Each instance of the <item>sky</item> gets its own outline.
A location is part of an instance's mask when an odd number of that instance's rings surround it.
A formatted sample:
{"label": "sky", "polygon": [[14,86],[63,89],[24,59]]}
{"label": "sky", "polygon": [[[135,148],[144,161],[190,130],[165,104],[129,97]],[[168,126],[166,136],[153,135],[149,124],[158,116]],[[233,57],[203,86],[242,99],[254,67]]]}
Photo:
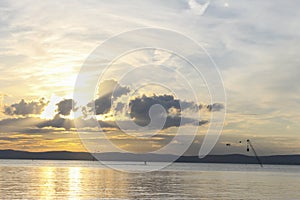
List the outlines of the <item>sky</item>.
{"label": "sky", "polygon": [[[299,14],[300,2],[296,0],[239,1],[227,0],[169,0],[161,1],[131,0],[126,2],[119,0],[89,0],[85,1],[73,0],[52,1],[48,0],[36,2],[32,0],[14,1],[1,0],[0,5],[0,98],[1,102],[0,127],[0,149],[9,149],[33,151],[65,150],[72,151],[92,151],[99,152],[116,151],[105,140],[109,140],[120,149],[131,152],[152,152],[171,142],[176,150],[180,142],[172,140],[180,128],[188,136],[192,131],[197,133],[186,154],[193,155],[198,153],[203,138],[211,123],[211,115],[226,113],[223,130],[217,144],[212,153],[220,154],[233,153],[246,153],[245,139],[251,139],[259,154],[300,154],[299,96],[300,86],[299,52],[300,34]],[[212,101],[204,80],[196,76],[190,64],[174,52],[161,49],[145,49],[128,52],[114,60],[102,78],[94,76],[107,61],[88,60],[95,58],[89,55],[104,57],[133,44],[154,42],[153,38],[162,37],[158,31],[149,38],[134,35],[101,52],[97,52],[100,46],[111,38],[126,32],[149,27],[173,31],[190,38],[201,46],[209,55],[217,66],[226,94],[226,102]],[[199,54],[191,49],[185,49],[187,43],[170,36],[159,42],[159,45],[173,47],[184,52],[192,59],[201,67],[211,67],[205,53]],[[80,73],[87,73],[86,82],[94,77],[99,81],[93,89],[93,98],[87,98],[82,102],[74,97],[74,89]],[[140,133],[135,126],[146,126],[149,134],[157,133],[154,137],[134,138]],[[92,112],[102,128],[100,132],[89,117]],[[82,67],[92,63],[86,61],[96,61],[83,72]],[[151,84],[151,79],[161,81],[159,85]],[[159,104],[163,106],[153,107],[151,116],[151,106]],[[192,90],[187,86],[191,82]],[[84,137],[84,143],[78,137]]]}

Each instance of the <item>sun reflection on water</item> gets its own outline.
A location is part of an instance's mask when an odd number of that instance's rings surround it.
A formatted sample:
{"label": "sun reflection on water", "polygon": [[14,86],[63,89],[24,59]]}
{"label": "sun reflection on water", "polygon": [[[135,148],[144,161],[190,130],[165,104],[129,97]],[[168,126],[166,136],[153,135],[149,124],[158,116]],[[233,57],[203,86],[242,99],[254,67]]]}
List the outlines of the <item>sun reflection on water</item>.
{"label": "sun reflection on water", "polygon": [[68,187],[69,185],[69,199],[78,199],[78,195],[81,194],[81,168],[79,167],[71,167],[68,172],[69,176],[68,181],[69,179]]}
{"label": "sun reflection on water", "polygon": [[39,177],[40,183],[40,191],[35,191],[41,193],[41,196],[45,197],[46,200],[54,199],[52,198],[54,197],[56,192],[55,191],[55,168],[51,167],[44,167],[40,169],[40,179]]}

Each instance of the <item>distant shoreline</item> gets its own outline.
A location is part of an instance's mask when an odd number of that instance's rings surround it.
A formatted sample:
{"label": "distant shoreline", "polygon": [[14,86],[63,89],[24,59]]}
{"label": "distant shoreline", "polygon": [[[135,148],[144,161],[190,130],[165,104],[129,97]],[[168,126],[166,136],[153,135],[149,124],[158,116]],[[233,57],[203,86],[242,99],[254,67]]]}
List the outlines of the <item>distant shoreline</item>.
{"label": "distant shoreline", "polygon": [[[255,156],[250,156],[239,154],[217,155],[209,155],[201,159],[196,156],[182,156],[177,159],[177,156],[171,155],[149,154],[118,153],[110,152],[105,153],[96,153],[98,159],[99,158],[103,161],[116,161],[149,162],[170,162],[199,163],[208,163],[231,164],[259,164]],[[91,161],[96,160],[90,153],[86,152],[55,151],[41,152],[15,151],[17,150],[0,150],[0,159],[15,159],[38,160],[74,160]],[[300,165],[300,155],[272,155],[270,156],[261,156],[259,157],[263,164],[282,165]]]}

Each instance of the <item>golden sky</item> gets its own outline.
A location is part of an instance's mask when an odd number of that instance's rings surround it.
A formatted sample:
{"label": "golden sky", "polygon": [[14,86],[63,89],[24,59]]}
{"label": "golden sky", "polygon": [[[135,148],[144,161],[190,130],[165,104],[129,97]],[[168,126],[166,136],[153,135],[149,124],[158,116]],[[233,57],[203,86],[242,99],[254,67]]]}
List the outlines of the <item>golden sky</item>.
{"label": "golden sky", "polygon": [[[189,155],[197,153],[210,123],[210,116],[215,113],[226,111],[227,115],[221,137],[214,150],[215,153],[243,153],[244,147],[237,142],[249,138],[254,140],[262,154],[300,153],[299,96],[300,89],[299,48],[300,36],[299,11],[300,3],[296,1],[263,1],[256,0],[251,2],[224,0],[213,1],[203,7],[200,0],[196,2],[187,0],[147,1],[134,0],[126,3],[120,0],[88,1],[34,1],[30,0],[18,1],[0,1],[0,100],[1,104],[0,125],[0,149],[12,149],[34,151],[63,150],[76,151],[85,151],[73,121],[73,115],[85,118],[92,107],[88,102],[96,103],[97,120],[101,121],[104,133],[100,137],[106,136],[120,148],[133,152],[150,151],[160,148],[173,138],[178,127],[177,117],[185,115],[187,122],[183,125],[186,132],[198,126],[197,135],[188,151]],[[124,32],[144,27],[157,27],[179,32],[196,41],[204,47],[217,65],[223,81],[227,97],[226,106],[221,102],[212,102],[203,80],[193,79],[193,72],[185,61],[166,51],[149,49],[129,53],[118,58],[98,83],[92,99],[86,99],[86,105],[81,104],[73,96],[74,88],[78,75],[88,56],[92,54],[97,47],[110,38]],[[148,119],[143,108],[161,102],[167,110],[164,114],[171,120],[158,134],[156,138],[134,140],[119,129],[115,121],[120,121],[122,126],[129,126],[125,123],[132,119],[141,124],[146,123]],[[181,79],[162,67],[152,72],[151,64],[159,66],[171,66],[194,84],[199,86],[196,91],[197,102],[187,95],[190,91]],[[159,78],[168,88],[152,85],[144,86],[134,93],[133,84],[143,79],[144,75]],[[87,120],[81,123],[83,133],[92,133],[90,141],[98,130]],[[122,72],[133,69],[135,74],[130,77],[131,82],[119,82]],[[94,151],[113,151],[100,141]],[[132,44],[132,40],[126,40],[107,51]],[[186,109],[178,109],[177,102],[188,105]],[[107,105],[107,98],[114,96],[113,105]],[[129,107],[128,102],[135,99],[147,102],[142,104],[135,101]],[[229,143],[237,144],[227,150],[224,144]],[[164,95],[173,96],[173,100],[166,102]],[[200,113],[201,119],[197,121],[194,115]],[[130,130],[133,135],[138,134],[138,130]],[[208,109],[215,103],[215,110]],[[175,39],[174,44],[183,45]],[[73,102],[76,105],[74,109],[70,106]],[[140,66],[146,67],[138,72]],[[117,93],[111,94],[117,87]],[[174,89],[175,93],[167,88]]]}

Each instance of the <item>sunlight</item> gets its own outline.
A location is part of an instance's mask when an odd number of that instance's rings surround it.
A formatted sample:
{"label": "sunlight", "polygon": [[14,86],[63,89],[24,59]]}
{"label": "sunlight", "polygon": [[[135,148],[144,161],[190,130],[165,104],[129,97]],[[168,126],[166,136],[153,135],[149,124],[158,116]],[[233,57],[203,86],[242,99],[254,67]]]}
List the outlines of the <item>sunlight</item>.
{"label": "sunlight", "polygon": [[115,118],[112,112],[110,111],[109,113],[100,115],[96,115],[96,119],[100,121],[114,121],[115,119]]}
{"label": "sunlight", "polygon": [[[63,117],[63,118],[68,119],[74,119],[74,112],[72,111],[70,111],[70,115],[64,116]],[[81,112],[81,111],[80,110],[80,112]]]}
{"label": "sunlight", "polygon": [[81,168],[79,167],[73,167],[69,168],[69,199],[76,199],[79,197],[76,195],[80,194],[80,192],[81,188],[82,188],[80,184],[81,184]]}
{"label": "sunlight", "polygon": [[[70,99],[73,97],[69,97],[70,95],[63,97],[58,96],[54,94],[52,94],[52,95],[47,106],[45,107],[44,111],[40,114],[40,118],[49,120],[50,119],[54,119],[58,112],[57,109],[58,108],[57,105],[58,103],[65,99]],[[66,119],[74,119],[76,115],[76,117],[82,117],[83,115],[83,114],[80,108],[76,110],[71,110],[69,115],[59,116]]]}
{"label": "sunlight", "polygon": [[54,181],[55,179],[55,168],[51,167],[42,167],[40,170],[39,174],[41,174],[41,178],[39,179],[41,187],[40,186],[40,191],[43,196],[46,199],[53,199],[53,197],[55,194],[55,187],[56,185]]}
{"label": "sunlight", "polygon": [[60,97],[54,94],[53,94],[50,99],[50,100],[49,104],[45,107],[44,111],[41,113],[40,118],[45,119],[53,119],[55,116],[57,112],[56,113],[57,106],[56,104],[60,102],[63,98]]}

